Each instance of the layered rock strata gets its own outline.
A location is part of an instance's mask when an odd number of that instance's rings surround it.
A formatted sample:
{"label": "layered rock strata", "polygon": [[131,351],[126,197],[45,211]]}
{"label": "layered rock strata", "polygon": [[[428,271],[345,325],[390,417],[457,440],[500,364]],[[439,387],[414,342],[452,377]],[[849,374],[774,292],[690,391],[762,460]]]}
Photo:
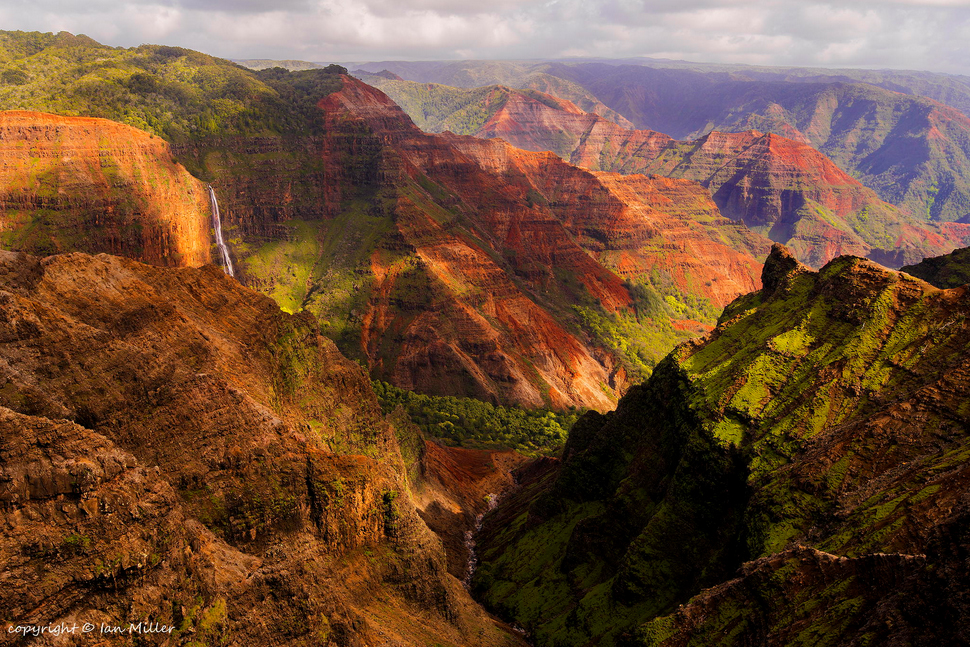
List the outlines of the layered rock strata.
{"label": "layered rock strata", "polygon": [[[420,483],[423,440],[383,417],[365,374],[319,334],[311,316],[283,314],[271,300],[241,286],[212,265],[199,270],[156,268],[118,257],[71,254],[42,259],[0,252],[0,472],[3,579],[0,602],[9,626],[58,626],[62,623],[126,628],[143,622],[175,628],[160,637],[177,642],[229,640],[241,644],[422,645],[436,642],[460,645],[522,644],[480,610],[448,570],[442,544],[417,515],[411,493]],[[73,638],[74,644],[142,644],[153,637],[128,631],[113,637],[95,633]]]}
{"label": "layered rock strata", "polygon": [[12,111],[0,112],[0,239],[5,248],[43,254],[71,251],[102,252],[123,255],[156,265],[197,267],[211,260],[210,247],[209,204],[204,185],[175,161],[170,146],[160,138],[121,124],[103,119],[58,116],[36,112]]}

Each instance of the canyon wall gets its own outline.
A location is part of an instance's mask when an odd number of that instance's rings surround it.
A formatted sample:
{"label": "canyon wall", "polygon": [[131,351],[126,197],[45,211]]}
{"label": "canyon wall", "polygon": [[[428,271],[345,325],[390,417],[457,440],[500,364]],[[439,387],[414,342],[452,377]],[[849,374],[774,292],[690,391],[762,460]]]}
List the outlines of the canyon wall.
{"label": "canyon wall", "polygon": [[530,631],[538,644],[671,645],[727,643],[794,644],[810,635],[813,644],[885,643],[900,639],[946,643],[962,641],[968,609],[961,594],[967,582],[962,535],[969,511],[965,495],[968,365],[967,287],[943,290],[858,257],[840,257],[815,273],[800,265],[788,250],[776,245],[765,266],[761,289],[728,305],[717,327],[707,337],[680,345],[643,385],[632,388],[610,415],[589,414],[572,427],[560,467],[523,476],[524,487],[486,520],[475,589],[489,606]]}
{"label": "canyon wall", "polygon": [[0,184],[0,234],[5,248],[47,254],[69,251],[103,252],[124,255],[157,265],[196,267],[211,261],[210,246],[209,204],[204,185],[175,160],[170,146],[159,137],[104,119],[62,117],[36,112],[12,111],[0,113]]}
{"label": "canyon wall", "polygon": [[[0,600],[10,622],[47,626],[63,622],[127,627],[140,622],[175,627],[167,636],[179,641],[235,640],[245,644],[425,645],[436,642],[460,645],[522,645],[517,636],[484,614],[448,570],[443,545],[418,516],[411,491],[422,491],[423,441],[405,426],[383,418],[365,373],[319,334],[311,316],[284,314],[270,299],[240,285],[213,266],[197,269],[156,268],[114,256],[70,254],[39,259],[22,254],[1,252],[3,389],[0,393],[0,510],[5,581]],[[141,644],[142,636],[126,632],[117,644]],[[96,633],[79,637],[79,644],[93,644],[106,638]]]}

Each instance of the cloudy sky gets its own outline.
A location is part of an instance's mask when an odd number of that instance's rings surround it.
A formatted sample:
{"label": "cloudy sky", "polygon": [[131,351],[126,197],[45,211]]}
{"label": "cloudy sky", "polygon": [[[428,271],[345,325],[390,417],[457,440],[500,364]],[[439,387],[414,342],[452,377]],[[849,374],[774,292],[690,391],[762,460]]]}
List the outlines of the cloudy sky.
{"label": "cloudy sky", "polygon": [[178,45],[229,58],[265,58],[331,61],[592,57],[652,56],[693,61],[838,67],[890,67],[970,74],[970,0],[891,0],[824,2],[809,0],[367,0],[49,0],[0,0],[0,24],[5,29],[82,32],[104,43],[125,46],[152,43]]}

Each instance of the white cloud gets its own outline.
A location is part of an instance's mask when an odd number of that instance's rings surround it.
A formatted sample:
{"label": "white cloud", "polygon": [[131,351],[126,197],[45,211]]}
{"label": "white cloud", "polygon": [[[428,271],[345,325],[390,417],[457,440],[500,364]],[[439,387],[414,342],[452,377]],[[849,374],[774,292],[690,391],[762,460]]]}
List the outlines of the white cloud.
{"label": "white cloud", "polygon": [[898,67],[970,73],[967,40],[970,35],[970,0],[815,0],[505,0],[147,0],[89,0],[83,4],[70,0],[0,0],[0,12],[6,28],[83,33],[114,46],[156,42],[184,46],[231,58],[300,58],[318,61],[457,58],[547,58],[570,55],[611,57],[652,56],[702,61],[795,65]]}

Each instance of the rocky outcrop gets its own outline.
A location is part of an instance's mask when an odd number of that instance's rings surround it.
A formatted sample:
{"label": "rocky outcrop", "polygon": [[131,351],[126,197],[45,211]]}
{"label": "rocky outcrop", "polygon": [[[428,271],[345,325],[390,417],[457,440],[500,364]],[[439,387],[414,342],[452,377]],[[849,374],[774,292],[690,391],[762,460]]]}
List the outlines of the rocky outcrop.
{"label": "rocky outcrop", "polygon": [[211,228],[209,217],[209,204],[204,185],[173,160],[173,151],[163,139],[106,119],[55,116],[38,112],[10,111],[0,113],[0,239],[5,248],[44,254],[68,251],[103,252],[123,255],[156,265],[197,267],[210,261]]}
{"label": "rocky outcrop", "polygon": [[[465,645],[521,644],[480,610],[448,570],[442,544],[418,516],[411,493],[415,442],[407,428],[384,419],[363,370],[341,356],[308,315],[286,315],[269,299],[243,287],[212,265],[199,270],[155,268],[122,258],[72,254],[41,259],[3,251],[0,260],[0,520],[5,571],[0,603],[6,611],[3,641],[17,643],[16,626],[94,625],[98,631],[70,638],[74,644],[101,644],[101,625],[125,630],[110,640],[132,645],[154,639],[128,629],[138,623],[174,628],[160,637],[181,643],[226,639],[244,644],[422,645],[437,642]],[[48,635],[30,644],[54,644]]]}
{"label": "rocky outcrop", "polygon": [[539,644],[685,645],[706,643],[791,645],[810,639],[815,644],[959,643],[965,639],[967,569],[964,535],[969,513],[963,457],[967,450],[970,328],[966,287],[943,290],[857,257],[839,257],[815,273],[795,262],[790,251],[776,245],[765,265],[764,289],[733,301],[708,337],[678,346],[644,385],[632,388],[612,414],[587,414],[570,432],[560,469],[512,497],[485,523],[476,589],[494,609],[532,631]]}

